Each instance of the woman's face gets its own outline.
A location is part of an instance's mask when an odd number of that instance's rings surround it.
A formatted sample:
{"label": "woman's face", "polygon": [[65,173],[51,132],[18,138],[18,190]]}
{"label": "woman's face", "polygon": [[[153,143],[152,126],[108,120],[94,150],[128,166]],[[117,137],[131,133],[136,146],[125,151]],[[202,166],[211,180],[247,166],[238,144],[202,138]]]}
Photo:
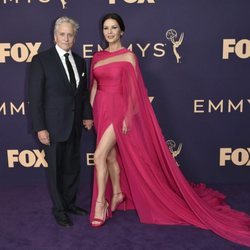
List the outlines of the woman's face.
{"label": "woman's face", "polygon": [[123,33],[123,31],[121,31],[120,27],[117,21],[113,19],[110,18],[110,19],[105,20],[104,24],[103,22],[103,33],[105,40],[109,43],[113,43],[120,42],[120,38]]}

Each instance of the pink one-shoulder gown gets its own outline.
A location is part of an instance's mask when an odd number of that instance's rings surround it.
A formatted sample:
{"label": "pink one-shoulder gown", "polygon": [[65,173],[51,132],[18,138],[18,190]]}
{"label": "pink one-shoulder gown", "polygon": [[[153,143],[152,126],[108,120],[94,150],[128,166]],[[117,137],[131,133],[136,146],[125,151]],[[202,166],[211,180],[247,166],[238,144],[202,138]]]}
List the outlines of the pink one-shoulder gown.
{"label": "pink one-shoulder gown", "polygon": [[[146,90],[135,55],[136,66],[135,67],[127,60],[126,53],[133,53],[125,48],[114,52],[103,51],[95,53],[91,66],[92,79],[97,81],[97,91],[93,105],[94,123],[97,134],[97,146],[109,124],[113,125],[117,142],[116,151],[118,160],[121,170],[121,182],[122,192],[126,194],[128,201],[127,208],[136,210],[140,220],[143,223],[170,225],[193,225],[200,228],[211,230],[222,237],[243,245],[250,246],[250,218],[247,214],[232,209],[224,202],[225,196],[217,191],[209,188],[202,184],[198,185],[192,185],[186,180],[167,146],[151,105]],[[92,201],[91,218],[94,216],[95,204],[98,190],[95,176]],[[106,197],[110,202],[112,195],[111,185],[109,181],[106,192]],[[127,134],[122,134],[122,123],[125,118],[129,130]]]}

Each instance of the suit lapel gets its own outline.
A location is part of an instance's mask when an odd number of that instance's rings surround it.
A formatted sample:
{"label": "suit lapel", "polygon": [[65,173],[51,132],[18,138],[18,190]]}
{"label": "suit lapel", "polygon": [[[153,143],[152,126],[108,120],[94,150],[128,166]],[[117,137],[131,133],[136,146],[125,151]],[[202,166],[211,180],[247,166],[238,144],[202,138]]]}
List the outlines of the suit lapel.
{"label": "suit lapel", "polygon": [[82,72],[82,67],[80,66],[82,66],[78,59],[75,55],[76,54],[72,53],[74,59],[77,69],[79,77],[79,83],[78,87],[76,89],[76,93],[78,91],[79,87],[79,85],[80,85],[82,81],[81,82],[82,77],[81,73],[82,74],[81,70]]}

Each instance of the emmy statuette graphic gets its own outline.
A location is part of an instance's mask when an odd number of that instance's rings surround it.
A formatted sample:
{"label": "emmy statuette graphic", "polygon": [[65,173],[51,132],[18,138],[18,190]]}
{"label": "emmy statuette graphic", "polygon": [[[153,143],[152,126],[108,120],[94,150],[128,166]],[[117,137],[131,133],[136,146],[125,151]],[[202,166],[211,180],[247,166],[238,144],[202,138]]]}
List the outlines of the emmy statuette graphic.
{"label": "emmy statuette graphic", "polygon": [[174,40],[177,38],[177,34],[176,30],[172,29],[169,29],[166,33],[166,38],[172,42],[173,46],[173,52],[176,58],[178,64],[179,63],[180,63],[181,56],[180,55],[177,51],[177,48],[182,44],[184,37],[184,33],[182,32],[178,40]]}

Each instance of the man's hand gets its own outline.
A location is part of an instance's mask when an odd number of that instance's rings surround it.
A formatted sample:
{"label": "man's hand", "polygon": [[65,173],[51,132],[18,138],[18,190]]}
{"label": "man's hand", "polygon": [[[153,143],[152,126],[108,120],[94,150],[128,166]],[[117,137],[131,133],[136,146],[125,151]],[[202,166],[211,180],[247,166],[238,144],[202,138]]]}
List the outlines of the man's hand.
{"label": "man's hand", "polygon": [[93,124],[93,120],[83,120],[83,125],[86,129],[90,130],[92,128]]}
{"label": "man's hand", "polygon": [[46,130],[40,130],[42,131],[38,131],[37,136],[38,134],[38,138],[41,143],[45,145],[48,145],[49,147],[50,143],[49,132]]}

